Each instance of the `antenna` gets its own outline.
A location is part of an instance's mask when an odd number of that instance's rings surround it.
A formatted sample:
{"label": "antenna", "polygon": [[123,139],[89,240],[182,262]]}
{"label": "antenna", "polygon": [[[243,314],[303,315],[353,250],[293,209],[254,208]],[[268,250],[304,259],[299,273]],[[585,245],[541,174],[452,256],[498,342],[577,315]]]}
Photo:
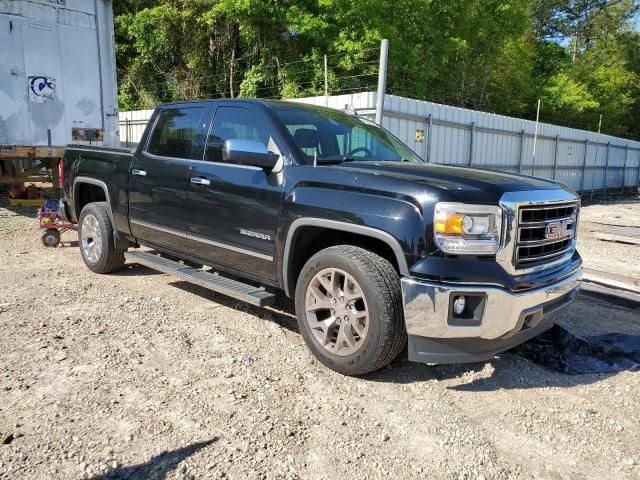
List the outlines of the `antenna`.
{"label": "antenna", "polygon": [[356,116],[358,115],[356,110],[354,106],[350,104],[345,104],[344,111],[346,113],[350,115],[354,115]]}

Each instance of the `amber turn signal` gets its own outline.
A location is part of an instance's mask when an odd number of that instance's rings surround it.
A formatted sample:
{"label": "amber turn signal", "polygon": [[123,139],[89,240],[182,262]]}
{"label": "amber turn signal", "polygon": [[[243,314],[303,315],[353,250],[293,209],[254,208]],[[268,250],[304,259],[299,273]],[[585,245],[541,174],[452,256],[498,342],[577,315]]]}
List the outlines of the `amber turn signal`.
{"label": "amber turn signal", "polygon": [[439,212],[435,220],[435,227],[436,233],[449,234],[463,234],[463,221],[466,215],[446,212]]}

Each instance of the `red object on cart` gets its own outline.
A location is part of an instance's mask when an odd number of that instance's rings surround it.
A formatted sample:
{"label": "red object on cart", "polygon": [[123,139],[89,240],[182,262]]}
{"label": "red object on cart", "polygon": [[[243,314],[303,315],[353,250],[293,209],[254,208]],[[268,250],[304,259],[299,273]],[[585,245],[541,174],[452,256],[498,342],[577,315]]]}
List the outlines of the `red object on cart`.
{"label": "red object on cart", "polygon": [[61,216],[60,211],[59,200],[55,199],[50,199],[45,201],[41,208],[38,211],[39,227],[41,230],[41,240],[44,246],[49,247],[55,247],[60,243],[61,233],[70,230],[76,230],[76,225],[67,221]]}

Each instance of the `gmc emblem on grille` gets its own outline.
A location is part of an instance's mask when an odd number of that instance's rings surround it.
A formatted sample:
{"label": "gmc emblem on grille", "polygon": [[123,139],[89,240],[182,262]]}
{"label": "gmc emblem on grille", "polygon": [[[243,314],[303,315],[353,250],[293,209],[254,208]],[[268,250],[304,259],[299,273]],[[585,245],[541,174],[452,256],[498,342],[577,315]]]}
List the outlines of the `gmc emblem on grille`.
{"label": "gmc emblem on grille", "polygon": [[547,224],[545,232],[545,238],[549,240],[554,240],[564,238],[570,235],[569,234],[570,220],[563,220],[562,221],[554,222]]}

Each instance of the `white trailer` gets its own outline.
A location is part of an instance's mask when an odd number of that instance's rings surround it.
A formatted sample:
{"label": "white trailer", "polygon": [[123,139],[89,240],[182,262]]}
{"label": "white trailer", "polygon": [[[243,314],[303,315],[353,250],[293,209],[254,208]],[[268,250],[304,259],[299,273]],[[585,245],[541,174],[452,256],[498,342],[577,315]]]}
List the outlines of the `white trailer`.
{"label": "white trailer", "polygon": [[70,143],[118,146],[118,128],[117,95],[112,0],[0,0],[0,158],[6,183],[12,183],[16,178],[7,179],[8,163],[13,163],[20,175],[20,167],[15,160],[22,158],[39,159],[52,169],[64,146]]}

